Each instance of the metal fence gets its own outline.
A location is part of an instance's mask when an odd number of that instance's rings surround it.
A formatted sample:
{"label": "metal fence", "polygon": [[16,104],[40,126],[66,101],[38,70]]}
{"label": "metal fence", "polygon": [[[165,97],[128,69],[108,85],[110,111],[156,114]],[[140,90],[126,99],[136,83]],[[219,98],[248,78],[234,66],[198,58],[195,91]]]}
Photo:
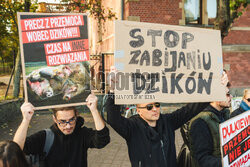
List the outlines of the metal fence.
{"label": "metal fence", "polygon": [[12,69],[11,70],[10,66],[0,66],[0,74],[10,74]]}

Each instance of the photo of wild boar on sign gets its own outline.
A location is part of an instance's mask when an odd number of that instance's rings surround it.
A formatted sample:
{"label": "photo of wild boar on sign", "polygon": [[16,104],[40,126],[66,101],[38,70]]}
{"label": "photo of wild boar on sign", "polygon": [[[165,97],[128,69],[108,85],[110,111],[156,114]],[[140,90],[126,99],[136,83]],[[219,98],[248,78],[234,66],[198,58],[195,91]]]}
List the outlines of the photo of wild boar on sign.
{"label": "photo of wild boar on sign", "polygon": [[54,14],[44,13],[25,13],[17,13],[18,18],[19,34],[24,85],[25,101],[32,103],[36,110],[41,109],[82,105],[86,104],[86,99],[91,92],[90,87],[90,76],[89,63],[90,57],[89,50],[88,27],[88,20],[87,15],[83,14],[65,13],[58,13]]}
{"label": "photo of wild boar on sign", "polygon": [[71,64],[49,67],[41,68],[34,71],[27,76],[27,83],[29,91],[34,92],[37,97],[35,98],[39,98],[43,100],[54,96],[61,95],[62,95],[62,100],[68,101],[81,93],[85,91],[89,91],[90,89],[89,84],[90,78],[86,68],[82,63],[73,63],[75,64]]}

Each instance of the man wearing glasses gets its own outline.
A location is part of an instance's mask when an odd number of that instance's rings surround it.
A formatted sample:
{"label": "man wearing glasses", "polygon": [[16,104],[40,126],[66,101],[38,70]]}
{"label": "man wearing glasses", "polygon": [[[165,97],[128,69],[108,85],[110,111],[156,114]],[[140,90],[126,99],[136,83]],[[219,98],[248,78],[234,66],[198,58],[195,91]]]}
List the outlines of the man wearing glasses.
{"label": "man wearing glasses", "polygon": [[232,118],[233,117],[243,113],[244,112],[250,110],[250,89],[245,89],[244,92],[242,100],[240,105],[239,108],[232,112],[230,117]]}
{"label": "man wearing glasses", "polygon": [[[132,167],[176,167],[177,165],[176,159],[175,138],[175,131],[192,118],[201,112],[210,103],[197,103],[189,104],[169,114],[160,114],[160,103],[154,103],[156,102],[141,104],[137,104],[137,111],[138,115],[133,116],[129,118],[122,117],[120,111],[120,106],[114,104],[114,94],[110,93],[104,106],[107,113],[107,121],[115,131],[125,139],[128,147],[129,156]],[[222,76],[222,82],[225,86],[228,81],[227,75]],[[112,81],[114,85],[117,81],[113,78]],[[112,88],[110,92],[113,92]]]}
{"label": "man wearing glasses", "polygon": [[176,167],[176,161],[175,138],[175,131],[185,123],[201,111],[209,104],[207,103],[203,103],[189,104],[169,114],[160,114],[160,103],[153,103],[137,104],[137,109],[138,115],[133,116],[129,118],[121,117],[120,110],[120,106],[114,104],[114,95],[110,94],[105,105],[105,109],[107,112],[107,121],[115,131],[125,139],[127,143],[129,155],[130,160],[132,167],[163,167],[167,166],[172,167]]}
{"label": "man wearing glasses", "polygon": [[[87,105],[91,112],[94,120],[96,130],[89,128],[83,126],[84,122],[83,118],[79,116],[74,106],[73,107],[57,108],[53,109],[53,116],[54,124],[50,128],[54,134],[54,141],[52,145],[48,155],[45,159],[45,166],[48,167],[87,167],[87,152],[88,148],[102,148],[110,142],[109,131],[101,117],[97,109],[97,97],[91,93],[86,100],[87,101]],[[43,130],[32,135],[26,138],[27,132],[28,127],[31,119],[34,112],[34,107],[29,103],[24,103],[21,107],[23,118],[22,122],[19,127],[15,135],[13,140],[23,149],[26,154],[38,154],[42,155],[44,149],[46,134],[47,133]]]}

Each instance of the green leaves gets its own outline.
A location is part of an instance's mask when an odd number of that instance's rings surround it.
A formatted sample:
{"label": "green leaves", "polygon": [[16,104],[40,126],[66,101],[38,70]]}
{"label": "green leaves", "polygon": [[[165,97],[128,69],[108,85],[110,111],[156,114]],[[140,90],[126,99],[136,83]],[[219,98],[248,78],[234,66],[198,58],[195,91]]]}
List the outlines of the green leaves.
{"label": "green leaves", "polygon": [[4,62],[13,62],[14,55],[13,52],[14,49],[17,54],[17,50],[19,45],[18,31],[17,16],[17,12],[24,12],[25,10],[25,5],[27,9],[27,7],[29,7],[31,12],[35,11],[37,8],[37,4],[31,4],[30,6],[30,0],[27,0],[23,3],[18,1],[14,1],[4,0],[5,1],[1,1],[0,6],[0,53],[1,55],[0,60],[4,58]]}
{"label": "green leaves", "polygon": [[62,0],[62,2],[66,2],[69,3],[69,11],[76,10],[78,10],[80,14],[81,13],[89,12],[90,14],[90,16],[92,16],[96,19],[97,19],[99,23],[104,22],[108,19],[108,20],[112,20],[112,19],[116,18],[114,13],[111,8],[105,7],[102,4],[102,0],[89,0],[84,2],[81,0],[73,0],[75,1],[67,0]]}
{"label": "green leaves", "polygon": [[230,10],[231,16],[232,14],[232,19],[234,19],[242,15],[242,11],[239,10],[240,7],[243,6],[241,7],[246,7],[249,2],[246,0],[230,0],[230,5],[229,3]]}

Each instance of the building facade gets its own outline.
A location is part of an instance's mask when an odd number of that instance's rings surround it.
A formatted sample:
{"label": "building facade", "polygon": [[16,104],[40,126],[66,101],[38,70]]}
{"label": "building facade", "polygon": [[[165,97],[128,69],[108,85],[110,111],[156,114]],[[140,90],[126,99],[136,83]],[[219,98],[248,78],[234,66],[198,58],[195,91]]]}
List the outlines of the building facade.
{"label": "building facade", "polygon": [[240,17],[234,21],[235,22],[231,25],[230,30],[228,34],[223,40],[223,58],[225,69],[227,69],[229,74],[229,78],[232,85],[232,93],[236,96],[242,96],[243,90],[243,89],[250,88],[250,4],[249,4]]}
{"label": "building facade", "polygon": [[[221,19],[221,13],[226,12],[225,5],[222,4],[227,1],[219,0],[142,0],[102,0],[102,6],[105,8],[110,8],[116,15],[116,19],[120,20],[124,20],[155,23],[188,26],[213,29],[222,27],[218,21],[218,17],[223,21],[223,18]],[[230,31],[223,41],[223,55],[224,67],[228,72],[232,85],[232,89],[236,96],[241,95],[242,89],[250,87],[249,71],[250,57],[250,37],[249,4],[247,8],[243,13],[243,15],[234,22]],[[101,90],[105,89],[106,81],[106,77],[110,70],[110,68],[114,63],[114,18],[101,23],[92,17],[89,17],[90,33],[89,31],[90,39],[90,52],[92,61],[91,62],[91,69],[92,79],[96,89]]]}

